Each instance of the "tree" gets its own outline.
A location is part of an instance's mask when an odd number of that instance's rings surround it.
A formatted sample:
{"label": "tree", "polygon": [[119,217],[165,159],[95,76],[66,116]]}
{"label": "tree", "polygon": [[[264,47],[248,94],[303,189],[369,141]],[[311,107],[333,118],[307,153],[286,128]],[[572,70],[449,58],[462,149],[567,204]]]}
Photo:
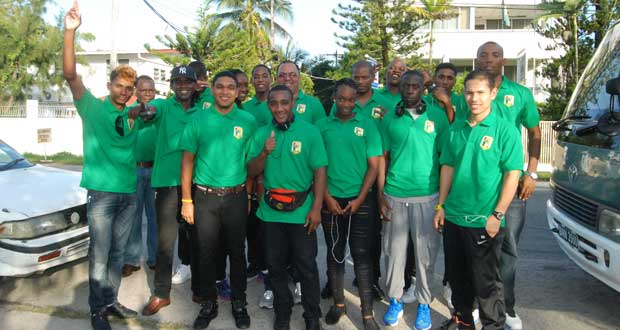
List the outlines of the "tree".
{"label": "tree", "polygon": [[420,0],[422,6],[413,8],[415,13],[421,18],[430,24],[430,33],[427,42],[429,46],[428,64],[431,68],[433,64],[432,55],[434,31],[434,25],[436,21],[447,19],[455,16],[456,14],[451,10],[450,6],[451,0]]}

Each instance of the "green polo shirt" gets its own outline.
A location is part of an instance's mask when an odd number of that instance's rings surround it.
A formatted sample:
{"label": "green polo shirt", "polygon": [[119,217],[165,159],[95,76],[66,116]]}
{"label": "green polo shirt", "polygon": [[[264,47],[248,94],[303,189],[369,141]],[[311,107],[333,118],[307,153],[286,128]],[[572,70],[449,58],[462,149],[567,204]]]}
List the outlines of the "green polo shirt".
{"label": "green polo shirt", "polygon": [[256,122],[252,115],[235,107],[226,114],[222,114],[213,107],[200,111],[187,126],[184,131],[179,144],[181,149],[195,154],[194,183],[212,187],[233,187],[246,182],[249,142],[256,129]]}
{"label": "green polo shirt", "polygon": [[394,107],[401,101],[401,97],[400,93],[395,94],[395,95],[391,93],[391,91],[385,86],[380,89],[376,90],[377,95],[378,94],[385,99],[388,100],[391,110],[394,110]]}
{"label": "green polo shirt", "polygon": [[[110,102],[109,96],[102,100],[93,96],[87,89],[80,100],[73,100],[82,121],[83,148],[84,162],[80,186],[90,190],[117,193],[135,193],[137,183],[135,149],[135,145],[139,130],[142,125],[141,119],[132,120],[128,119],[128,106],[121,111]],[[117,132],[117,128],[123,132],[122,136]]]}
{"label": "green polo shirt", "polygon": [[[380,114],[381,110],[380,107],[383,107],[387,113],[394,111],[395,105],[396,104],[392,105],[390,100],[380,95],[377,91],[373,90],[372,95],[363,107],[358,101],[355,102],[355,106],[352,112],[358,113],[364,118],[372,119],[378,122],[382,119]],[[330,117],[335,117],[336,107],[335,101],[330,110]]]}
{"label": "green polo shirt", "polygon": [[157,135],[157,131],[156,126],[152,125],[144,128],[140,130],[137,140],[136,147],[136,151],[135,155],[136,161],[142,162],[146,162],[153,161],[155,156],[155,150]]}
{"label": "green polo shirt", "polygon": [[335,197],[345,198],[358,196],[367,170],[367,159],[373,157],[382,155],[381,138],[377,126],[372,120],[357,115],[345,122],[334,116],[322,119],[316,125],[322,136],[327,154],[328,163],[333,165],[327,167],[327,181],[330,194]]}
{"label": "green polo shirt", "polygon": [[[465,99],[461,94],[457,94],[452,91],[450,97],[453,108],[455,112],[455,118],[453,122],[457,121],[457,119],[467,119],[469,112]],[[422,97],[426,104],[430,104],[439,108],[445,113],[445,109],[441,107],[440,102],[431,94],[427,94]]]}
{"label": "green polo shirt", "polygon": [[255,117],[258,127],[263,126],[271,122],[273,117],[269,109],[267,104],[267,100],[261,102],[254,96],[249,100],[243,103],[243,110],[251,114]]}
{"label": "green polo shirt", "polygon": [[463,120],[453,123],[448,141],[441,155],[440,163],[454,168],[451,188],[444,205],[447,220],[460,226],[481,228],[485,227],[487,217],[494,211],[500,196],[504,173],[514,170],[523,170],[523,152],[519,132],[512,124],[500,118],[496,112],[492,111],[489,115],[476,126],[471,127],[467,121]]}
{"label": "green polo shirt", "polygon": [[208,108],[214,104],[214,97],[210,88],[205,88],[199,97],[197,102],[196,103],[198,106],[204,109]]}
{"label": "green polo shirt", "polygon": [[439,191],[439,156],[448,135],[449,125],[444,110],[428,104],[425,111],[415,121],[407,110],[400,118],[394,112],[383,118],[381,125],[384,151],[389,152],[390,158],[384,192],[392,196],[405,198],[431,195]]}
{"label": "green polo shirt", "polygon": [[[272,124],[260,127],[252,139],[249,160],[259,155],[272,131],[275,133],[276,146],[272,153],[266,158],[264,173],[264,185],[266,189],[283,188],[301,192],[309,190],[313,182],[314,170],[328,165],[327,156],[320,132],[314,125],[302,120],[295,120],[286,131],[279,130]],[[311,209],[314,198],[311,191],[304,204],[295,210],[288,212],[278,211],[269,207],[262,198],[256,215],[262,220],[268,222],[278,222],[296,224],[304,224],[307,215]]]}
{"label": "green polo shirt", "polygon": [[326,117],[325,110],[322,105],[318,99],[312,96],[304,94],[300,89],[298,96],[294,106],[292,110],[295,115],[296,119],[299,118],[303,119],[311,124],[315,124],[319,120]]}
{"label": "green polo shirt", "polygon": [[530,90],[523,86],[504,77],[501,84],[500,84],[497,95],[493,102],[493,111],[497,112],[501,118],[513,124],[517,128],[520,136],[522,126],[529,129],[539,125],[540,117],[535,100]]}

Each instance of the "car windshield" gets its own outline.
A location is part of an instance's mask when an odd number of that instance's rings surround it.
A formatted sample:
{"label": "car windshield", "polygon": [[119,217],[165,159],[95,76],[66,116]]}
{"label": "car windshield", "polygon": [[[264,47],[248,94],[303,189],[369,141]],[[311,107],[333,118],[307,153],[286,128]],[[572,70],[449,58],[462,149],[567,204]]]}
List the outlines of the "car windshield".
{"label": "car windshield", "polygon": [[7,144],[0,140],[0,171],[2,171],[11,169],[29,167],[34,165],[24,159],[25,158]]}
{"label": "car windshield", "polygon": [[[579,116],[587,116],[594,120],[598,120],[603,114],[609,112],[610,106],[610,95],[606,93],[605,85],[608,80],[620,77],[620,22],[610,29],[605,38],[583,73],[581,81],[577,85],[568,105],[564,117]],[[620,108],[619,104],[615,104],[614,112],[618,112]]]}

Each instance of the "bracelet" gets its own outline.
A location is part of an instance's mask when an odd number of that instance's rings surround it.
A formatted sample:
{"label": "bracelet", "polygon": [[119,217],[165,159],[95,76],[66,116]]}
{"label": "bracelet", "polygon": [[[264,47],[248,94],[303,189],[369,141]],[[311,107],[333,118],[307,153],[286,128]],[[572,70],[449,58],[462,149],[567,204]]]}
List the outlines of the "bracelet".
{"label": "bracelet", "polygon": [[191,199],[181,199],[182,204],[183,203],[187,203],[192,204],[193,202],[193,200]]}
{"label": "bracelet", "polygon": [[443,209],[443,204],[437,204],[434,208],[435,211],[439,211],[439,210]]}

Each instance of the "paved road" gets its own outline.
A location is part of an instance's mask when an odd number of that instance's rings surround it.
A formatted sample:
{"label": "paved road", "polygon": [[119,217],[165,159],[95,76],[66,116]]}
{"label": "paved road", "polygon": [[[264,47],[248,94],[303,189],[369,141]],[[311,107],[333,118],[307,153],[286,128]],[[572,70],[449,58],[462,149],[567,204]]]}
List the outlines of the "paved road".
{"label": "paved road", "polygon": [[[528,206],[528,218],[520,247],[521,258],[519,264],[517,310],[524,320],[526,330],[560,330],[619,329],[620,295],[581,270],[562,253],[547,227],[544,212],[544,204],[550,193],[548,186],[542,182]],[[17,279],[0,279],[0,329],[59,330],[76,330],[89,329],[87,297],[87,265],[84,261],[60,268],[47,274]],[[188,283],[172,287],[173,304],[151,318],[142,317],[128,323],[117,321],[113,323],[113,329],[186,329],[190,326],[200,307],[190,302],[191,295]],[[143,270],[122,281],[119,300],[128,307],[139,310],[148,299],[152,285],[153,272]],[[353,270],[350,261],[347,265],[346,295],[349,314],[337,326],[325,326],[325,330],[337,330],[362,329],[356,289],[351,286]],[[249,312],[252,317],[252,329],[271,329],[273,312],[257,308],[258,297],[262,292],[262,284],[253,280],[248,285]],[[448,310],[441,295],[440,283],[443,266],[440,260],[435,277],[433,289],[438,298],[432,304],[434,325],[439,325],[448,315]],[[220,316],[212,323],[211,330],[235,330],[228,302],[220,302]],[[411,329],[415,314],[415,305],[408,305],[405,310],[405,321],[393,330]],[[323,282],[325,271],[325,250],[321,232],[318,233],[321,241],[318,261]],[[303,329],[301,314],[303,309],[298,305],[294,310],[292,329]],[[375,303],[376,317],[380,320],[386,308],[386,302]],[[328,311],[329,301],[324,300],[322,306],[324,312]]]}

